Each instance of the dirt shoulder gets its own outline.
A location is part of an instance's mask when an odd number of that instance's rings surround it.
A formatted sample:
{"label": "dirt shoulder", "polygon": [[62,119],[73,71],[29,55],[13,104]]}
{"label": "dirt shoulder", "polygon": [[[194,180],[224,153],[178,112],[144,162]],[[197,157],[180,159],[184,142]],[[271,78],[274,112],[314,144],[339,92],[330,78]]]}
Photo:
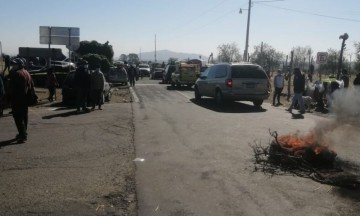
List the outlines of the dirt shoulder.
{"label": "dirt shoulder", "polygon": [[[105,103],[111,104],[112,103],[128,103],[132,101],[131,95],[128,86],[114,86],[111,88],[112,94],[110,101]],[[41,106],[45,105],[56,104],[61,105],[62,98],[61,89],[59,88],[56,89],[56,100],[52,102],[49,102],[47,98],[49,97],[48,89],[40,87],[35,87],[35,91],[38,97],[39,104],[36,106]]]}

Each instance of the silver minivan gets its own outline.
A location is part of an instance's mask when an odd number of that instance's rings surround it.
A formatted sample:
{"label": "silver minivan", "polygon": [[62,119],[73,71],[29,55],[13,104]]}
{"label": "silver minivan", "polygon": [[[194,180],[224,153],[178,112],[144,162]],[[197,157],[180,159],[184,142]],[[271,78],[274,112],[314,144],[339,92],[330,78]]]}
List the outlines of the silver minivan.
{"label": "silver minivan", "polygon": [[258,65],[249,63],[230,64],[226,63],[220,63],[222,64],[217,64],[205,70],[196,81],[194,91],[196,100],[200,100],[202,96],[206,96],[215,98],[217,104],[222,104],[224,100],[239,101],[252,101],[255,106],[260,107],[265,99],[269,97],[271,89],[269,79],[266,73],[262,67]]}

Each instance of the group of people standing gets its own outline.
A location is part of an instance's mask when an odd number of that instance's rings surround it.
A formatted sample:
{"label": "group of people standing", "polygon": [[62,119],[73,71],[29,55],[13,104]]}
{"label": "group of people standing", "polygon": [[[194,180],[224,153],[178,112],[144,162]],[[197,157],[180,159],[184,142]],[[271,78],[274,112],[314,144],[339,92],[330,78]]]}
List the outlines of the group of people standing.
{"label": "group of people standing", "polygon": [[[300,106],[300,113],[305,113],[305,106],[302,97],[305,90],[305,77],[301,72],[299,68],[295,68],[294,70],[293,87],[294,95],[292,99],[292,102],[290,106],[287,110],[287,111],[292,112],[293,107],[294,107],[297,101]],[[273,82],[274,87],[273,102],[273,106],[275,106],[282,105],[280,101],[280,97],[282,92],[285,85],[285,76],[283,75],[281,70],[278,70],[277,74],[274,78],[274,84]],[[275,100],[277,100],[277,103],[275,103]]]}
{"label": "group of people standing", "polygon": [[[293,81],[293,89],[294,95],[292,101],[290,105],[286,110],[291,112],[295,105],[298,104],[300,108],[300,113],[303,114],[305,113],[304,96],[305,90],[305,75],[301,72],[300,68],[295,68],[293,74],[294,74]],[[273,105],[274,106],[282,105],[280,101],[280,97],[283,89],[285,85],[285,77],[280,69],[278,72],[274,79],[273,86],[274,84]],[[347,70],[344,69],[342,72],[342,76],[341,79],[344,84],[343,88],[348,88],[350,80]],[[337,81],[333,81],[328,85],[331,93],[340,87]],[[354,86],[360,86],[360,72],[353,82]],[[322,94],[318,103],[322,104]],[[277,100],[277,103],[274,102]]]}
{"label": "group of people standing", "polygon": [[91,110],[95,110],[94,109],[97,104],[99,110],[102,110],[101,106],[104,103],[103,98],[103,93],[105,85],[105,79],[103,74],[100,68],[101,68],[100,64],[96,64],[94,73],[90,73],[88,66],[88,62],[85,60],[80,60],[78,64],[78,68],[76,70],[74,78],[74,83],[76,90],[77,97],[76,110],[78,112],[82,110],[87,112],[90,111],[87,107],[87,103],[89,100],[89,95],[92,107]]}

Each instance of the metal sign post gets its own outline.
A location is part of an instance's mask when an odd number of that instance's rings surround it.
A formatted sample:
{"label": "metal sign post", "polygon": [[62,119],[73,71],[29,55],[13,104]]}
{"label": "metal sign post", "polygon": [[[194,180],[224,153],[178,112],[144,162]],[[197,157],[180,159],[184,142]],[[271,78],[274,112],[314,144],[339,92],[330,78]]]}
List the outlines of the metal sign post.
{"label": "metal sign post", "polygon": [[57,45],[66,45],[69,50],[69,64],[70,66],[71,58],[71,47],[79,47],[80,43],[80,28],[74,27],[56,27],[44,26],[40,26],[40,44],[49,44],[49,50],[50,48],[50,44]]}

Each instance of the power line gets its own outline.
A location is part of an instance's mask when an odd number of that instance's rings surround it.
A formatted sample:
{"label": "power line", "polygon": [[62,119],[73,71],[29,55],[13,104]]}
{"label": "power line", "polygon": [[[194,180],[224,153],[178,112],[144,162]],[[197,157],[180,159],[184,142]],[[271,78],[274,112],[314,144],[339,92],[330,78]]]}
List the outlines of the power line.
{"label": "power line", "polygon": [[326,15],[310,12],[309,12],[298,10],[286,8],[270,5],[258,2],[255,3],[269,7],[275,8],[283,10],[290,11],[298,13],[311,15],[316,16],[328,18],[340,20],[355,22],[360,22],[360,20],[345,18],[332,16]]}
{"label": "power line", "polygon": [[224,0],[222,1],[210,8],[206,10],[205,10],[200,14],[199,14],[195,17],[188,21],[182,24],[184,25],[180,26],[177,26],[173,29],[176,30],[180,30],[178,29],[183,28],[188,25],[192,23],[197,20],[210,11],[216,8],[222,4],[226,1],[228,0]]}

